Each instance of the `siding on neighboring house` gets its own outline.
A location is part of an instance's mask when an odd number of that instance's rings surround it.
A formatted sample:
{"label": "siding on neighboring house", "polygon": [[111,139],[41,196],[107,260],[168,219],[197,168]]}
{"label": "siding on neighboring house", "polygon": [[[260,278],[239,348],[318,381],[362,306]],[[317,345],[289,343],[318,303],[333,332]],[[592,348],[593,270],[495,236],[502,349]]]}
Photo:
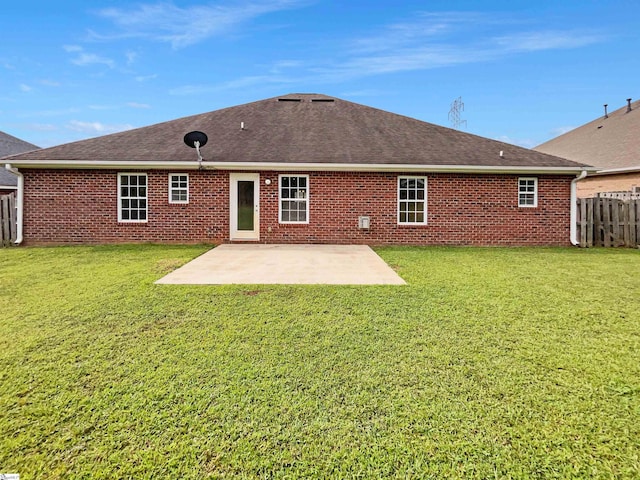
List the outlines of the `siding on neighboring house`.
{"label": "siding on neighboring house", "polygon": [[596,175],[584,179],[577,183],[578,198],[584,198],[595,197],[598,193],[603,192],[631,191],[635,188],[640,186],[640,171],[636,172],[620,174]]}
{"label": "siding on neighboring house", "polygon": [[[427,225],[397,225],[398,178],[403,172],[296,172],[291,175],[309,175],[309,224],[279,224],[278,219],[278,175],[288,172],[261,171],[260,176],[260,243],[320,243],[390,245],[569,245],[570,185],[573,175],[538,175],[538,206],[534,208],[518,208],[518,175],[486,174],[408,173],[409,176],[427,176]],[[189,204],[171,204],[168,200],[168,175],[179,170],[138,172],[148,174],[148,221],[144,223],[118,223],[118,173],[133,170],[58,170],[24,169],[25,189],[25,244],[158,242],[169,243],[229,242],[229,171],[189,171]],[[361,214],[371,217],[371,229],[358,229],[358,218]]]}

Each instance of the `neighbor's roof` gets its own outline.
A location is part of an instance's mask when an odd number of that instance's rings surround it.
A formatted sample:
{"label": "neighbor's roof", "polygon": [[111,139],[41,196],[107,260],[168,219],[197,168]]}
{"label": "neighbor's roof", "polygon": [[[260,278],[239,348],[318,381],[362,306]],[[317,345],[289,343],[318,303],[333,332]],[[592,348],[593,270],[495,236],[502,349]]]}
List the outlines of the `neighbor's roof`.
{"label": "neighbor's roof", "polygon": [[[39,147],[0,131],[0,158],[6,156],[33,150],[39,148]],[[2,163],[0,163],[0,186],[7,187],[17,187],[17,177],[13,174],[7,171]]]}
{"label": "neighbor's roof", "polygon": [[640,100],[631,103],[632,110],[627,113],[627,105],[609,114],[607,119],[604,115],[592,121],[536,147],[535,150],[567,158],[579,162],[587,163],[596,167],[604,173],[613,173],[640,170]]}
{"label": "neighbor's roof", "polygon": [[10,172],[5,169],[3,165],[0,164],[0,188],[7,187],[13,188],[16,187],[18,183],[17,176]]}
{"label": "neighbor's roof", "polygon": [[538,171],[563,173],[580,171],[584,165],[561,158],[436,125],[340,99],[317,94],[290,94],[161,123],[137,129],[18,155],[5,160],[20,167],[33,167],[37,166],[91,168],[197,168],[197,153],[183,143],[183,136],[190,131],[202,131],[208,135],[208,143],[201,148],[203,168],[299,170],[378,170],[419,169],[437,171]]}

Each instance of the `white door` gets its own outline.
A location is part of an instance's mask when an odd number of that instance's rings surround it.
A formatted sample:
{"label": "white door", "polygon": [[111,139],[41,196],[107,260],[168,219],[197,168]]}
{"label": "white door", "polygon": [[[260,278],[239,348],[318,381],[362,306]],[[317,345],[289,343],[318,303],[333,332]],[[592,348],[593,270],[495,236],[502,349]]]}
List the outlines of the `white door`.
{"label": "white door", "polygon": [[259,174],[249,173],[230,173],[230,240],[244,240],[255,241],[259,240]]}

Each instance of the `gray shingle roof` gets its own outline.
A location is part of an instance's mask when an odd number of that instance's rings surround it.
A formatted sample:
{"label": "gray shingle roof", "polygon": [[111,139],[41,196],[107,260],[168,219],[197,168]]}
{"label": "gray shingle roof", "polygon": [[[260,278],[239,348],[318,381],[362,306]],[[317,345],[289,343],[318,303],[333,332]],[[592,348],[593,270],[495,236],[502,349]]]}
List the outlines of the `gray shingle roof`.
{"label": "gray shingle roof", "polygon": [[632,110],[627,113],[627,105],[609,114],[607,119],[603,115],[592,121],[573,130],[537,146],[534,150],[560,156],[579,162],[587,163],[603,170],[632,169],[640,170],[640,100],[631,103]]}
{"label": "gray shingle roof", "polygon": [[17,187],[17,176],[10,172],[5,169],[4,165],[0,165],[0,188],[5,187]]}
{"label": "gray shingle roof", "polygon": [[490,167],[559,167],[579,169],[582,165],[565,159],[451,129],[336,98],[318,94],[289,94],[110,135],[44,149],[12,157],[12,161],[27,165],[30,160],[41,160],[85,163],[102,161],[157,162],[190,162],[196,160],[196,152],[183,144],[183,135],[196,129],[207,134],[210,141],[201,149],[205,165],[209,162],[220,164],[240,162],[257,162],[263,164],[323,164],[376,165],[444,165]]}
{"label": "gray shingle roof", "polygon": [[[0,158],[7,156],[40,148],[32,144],[24,141],[0,131]],[[7,171],[4,167],[4,163],[0,161],[0,186],[6,186],[13,187],[17,186],[17,177],[13,174]]]}

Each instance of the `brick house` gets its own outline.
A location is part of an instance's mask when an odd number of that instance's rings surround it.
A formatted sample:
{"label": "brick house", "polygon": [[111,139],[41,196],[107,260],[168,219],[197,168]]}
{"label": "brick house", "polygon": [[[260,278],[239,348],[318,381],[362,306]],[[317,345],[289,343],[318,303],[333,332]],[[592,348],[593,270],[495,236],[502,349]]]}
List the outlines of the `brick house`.
{"label": "brick house", "polygon": [[596,171],[577,183],[577,194],[579,198],[593,197],[602,194],[627,194],[626,197],[640,198],[640,101],[633,102],[627,98],[627,105],[607,114],[606,105],[604,114],[596,119],[566,133],[537,146],[535,150],[580,162],[584,162],[595,167]]}
{"label": "brick house", "polygon": [[[199,242],[325,243],[387,245],[568,245],[570,241],[573,185],[577,176],[589,168],[578,163],[339,99],[317,94],[290,94],[97,138],[62,145],[4,159],[23,176],[22,234],[26,244],[146,242],[194,243]],[[197,151],[185,145],[182,138],[191,131],[205,132],[209,140]]]}

